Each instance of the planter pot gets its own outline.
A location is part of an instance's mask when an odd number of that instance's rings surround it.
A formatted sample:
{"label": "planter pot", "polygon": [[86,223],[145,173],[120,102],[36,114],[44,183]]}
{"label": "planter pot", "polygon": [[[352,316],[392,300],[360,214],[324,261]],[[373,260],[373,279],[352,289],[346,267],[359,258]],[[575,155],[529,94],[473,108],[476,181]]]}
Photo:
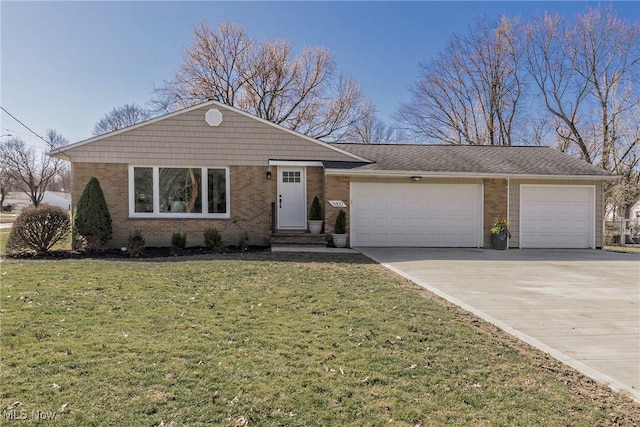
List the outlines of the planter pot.
{"label": "planter pot", "polygon": [[346,246],[347,234],[332,234],[333,242],[335,247],[338,248],[343,248]]}
{"label": "planter pot", "polygon": [[310,232],[312,235],[316,235],[321,233],[323,224],[323,220],[308,220],[308,225]]}
{"label": "planter pot", "polygon": [[499,234],[492,234],[492,245],[495,250],[506,250],[507,248],[507,243],[508,241],[506,233],[501,233]]}

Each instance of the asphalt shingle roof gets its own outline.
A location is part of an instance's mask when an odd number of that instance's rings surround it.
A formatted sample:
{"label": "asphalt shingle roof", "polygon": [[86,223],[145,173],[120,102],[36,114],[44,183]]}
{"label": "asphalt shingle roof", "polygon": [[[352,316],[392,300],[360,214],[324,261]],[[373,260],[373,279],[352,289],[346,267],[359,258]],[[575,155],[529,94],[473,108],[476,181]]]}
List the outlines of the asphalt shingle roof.
{"label": "asphalt shingle roof", "polygon": [[336,143],[335,146],[375,162],[370,164],[354,162],[325,162],[326,169],[350,169],[355,171],[386,172],[418,172],[502,175],[539,175],[615,177],[615,175],[603,169],[549,147],[529,146],[493,146],[402,144],[354,144]]}

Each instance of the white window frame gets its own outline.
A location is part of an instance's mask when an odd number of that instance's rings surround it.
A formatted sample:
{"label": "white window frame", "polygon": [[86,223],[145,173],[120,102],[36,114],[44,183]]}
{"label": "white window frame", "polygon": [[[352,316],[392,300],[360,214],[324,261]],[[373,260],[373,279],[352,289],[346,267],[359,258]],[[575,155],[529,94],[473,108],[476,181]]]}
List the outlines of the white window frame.
{"label": "white window frame", "polygon": [[[159,168],[186,168],[197,169],[197,166],[170,165],[163,166],[149,165],[129,165],[128,171],[129,213],[129,218],[148,218],[159,219],[182,218],[205,219],[230,219],[230,176],[229,167],[223,166],[208,166],[200,167],[201,171],[202,205],[203,213],[160,213]],[[135,189],[134,168],[152,168],[153,184],[153,212],[135,212]],[[208,169],[213,169],[224,170],[225,173],[226,213],[208,213]]]}

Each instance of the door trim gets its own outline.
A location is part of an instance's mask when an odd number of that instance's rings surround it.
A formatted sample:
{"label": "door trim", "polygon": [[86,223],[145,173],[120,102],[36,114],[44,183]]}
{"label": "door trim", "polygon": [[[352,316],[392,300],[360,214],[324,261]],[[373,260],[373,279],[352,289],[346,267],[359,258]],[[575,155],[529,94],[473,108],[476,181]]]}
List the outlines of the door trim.
{"label": "door trim", "polygon": [[[277,228],[285,230],[307,230],[307,181],[306,166],[289,166],[278,166],[277,169],[277,209]],[[293,225],[295,226],[282,225],[281,220],[279,202],[279,198],[281,194],[282,171],[301,171],[301,177],[302,191],[301,197],[304,204],[303,215],[303,224],[299,226]]]}

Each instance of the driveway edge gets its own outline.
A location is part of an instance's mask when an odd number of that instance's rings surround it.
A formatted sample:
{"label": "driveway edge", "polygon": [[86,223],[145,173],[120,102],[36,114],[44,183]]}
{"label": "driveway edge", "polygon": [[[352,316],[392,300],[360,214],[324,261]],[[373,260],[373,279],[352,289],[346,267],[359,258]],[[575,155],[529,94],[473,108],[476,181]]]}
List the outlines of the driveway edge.
{"label": "driveway edge", "polygon": [[363,254],[382,266],[424,288],[430,292],[454,304],[494,325],[513,336],[529,344],[546,353],[557,360],[575,369],[585,375],[600,383],[607,385],[613,390],[627,394],[636,401],[640,403],[640,391],[634,389],[618,381],[599,371],[594,369],[570,356],[547,345],[497,319],[430,285],[426,282],[412,276],[389,264],[380,261],[373,256],[363,253]]}

